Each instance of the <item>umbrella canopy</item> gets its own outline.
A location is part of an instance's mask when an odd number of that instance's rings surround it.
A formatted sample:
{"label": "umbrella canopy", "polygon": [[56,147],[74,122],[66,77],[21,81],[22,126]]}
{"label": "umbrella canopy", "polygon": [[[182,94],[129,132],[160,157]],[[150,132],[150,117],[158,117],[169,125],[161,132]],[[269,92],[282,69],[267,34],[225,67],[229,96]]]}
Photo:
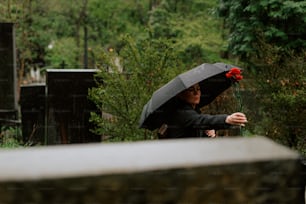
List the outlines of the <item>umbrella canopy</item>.
{"label": "umbrella canopy", "polygon": [[200,102],[199,107],[202,107],[210,103],[219,95],[224,91],[231,86],[231,80],[224,75],[234,66],[222,63],[218,63],[212,64],[205,63],[181,74],[176,77],[160,88],[154,92],[151,98],[143,108],[139,124],[141,128],[145,128],[151,130],[158,128],[163,124],[163,114],[164,110],[171,106],[171,102],[177,94],[199,82],[201,89],[201,98]]}

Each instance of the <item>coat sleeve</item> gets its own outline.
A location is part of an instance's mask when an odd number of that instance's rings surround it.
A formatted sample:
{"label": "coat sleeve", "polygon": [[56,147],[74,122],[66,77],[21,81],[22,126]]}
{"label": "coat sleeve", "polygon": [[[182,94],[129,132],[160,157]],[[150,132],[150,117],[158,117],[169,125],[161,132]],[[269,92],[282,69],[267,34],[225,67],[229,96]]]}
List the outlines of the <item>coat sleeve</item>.
{"label": "coat sleeve", "polygon": [[215,115],[203,114],[199,113],[190,107],[191,108],[186,108],[177,111],[177,115],[175,117],[177,121],[177,124],[181,126],[182,127],[189,127],[203,129],[227,129],[231,127],[231,125],[225,122],[226,118],[229,115],[223,114]]}

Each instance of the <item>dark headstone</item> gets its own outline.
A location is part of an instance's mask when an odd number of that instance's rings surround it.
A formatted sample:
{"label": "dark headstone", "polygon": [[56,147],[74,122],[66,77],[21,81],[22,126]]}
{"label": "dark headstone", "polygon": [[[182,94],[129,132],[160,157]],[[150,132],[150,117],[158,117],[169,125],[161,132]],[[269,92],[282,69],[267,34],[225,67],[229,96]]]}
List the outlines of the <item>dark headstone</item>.
{"label": "dark headstone", "polygon": [[44,144],[45,138],[44,136],[45,132],[45,110],[46,96],[45,92],[46,84],[33,84],[21,86],[20,101],[21,110],[22,126],[22,131],[23,139],[25,144]]}
{"label": "dark headstone", "polygon": [[89,120],[91,112],[97,111],[95,104],[88,99],[88,90],[95,86],[94,75],[97,70],[83,69],[49,69],[47,72],[47,124],[47,144],[64,144],[79,143],[98,142],[102,139],[90,131],[91,127]]}
{"label": "dark headstone", "polygon": [[4,122],[16,119],[17,115],[16,87],[16,79],[15,48],[14,25],[10,23],[0,23],[0,125]]}

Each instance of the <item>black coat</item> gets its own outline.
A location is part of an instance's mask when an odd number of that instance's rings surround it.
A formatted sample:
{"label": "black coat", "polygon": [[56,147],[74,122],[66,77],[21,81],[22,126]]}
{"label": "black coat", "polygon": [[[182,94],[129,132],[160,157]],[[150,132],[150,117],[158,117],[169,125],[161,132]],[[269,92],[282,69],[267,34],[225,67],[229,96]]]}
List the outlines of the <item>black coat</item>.
{"label": "black coat", "polygon": [[228,129],[231,125],[225,123],[226,117],[229,116],[225,114],[215,115],[202,114],[199,109],[193,109],[191,105],[184,102],[178,99],[173,107],[165,113],[164,118],[164,122],[167,126],[167,130],[165,131],[164,135],[159,135],[160,138],[178,138],[201,137],[206,137],[204,130],[216,129]]}

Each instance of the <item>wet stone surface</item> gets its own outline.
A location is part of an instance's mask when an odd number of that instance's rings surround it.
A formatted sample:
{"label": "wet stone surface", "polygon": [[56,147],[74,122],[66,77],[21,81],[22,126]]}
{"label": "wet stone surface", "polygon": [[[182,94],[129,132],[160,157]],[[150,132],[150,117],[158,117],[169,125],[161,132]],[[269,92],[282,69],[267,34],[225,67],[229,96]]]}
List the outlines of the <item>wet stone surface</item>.
{"label": "wet stone surface", "polygon": [[[283,203],[304,203],[305,170],[301,163],[297,154],[286,148],[261,137],[248,138],[185,140],[142,142],[115,144],[73,145],[29,150],[9,151],[0,151],[0,163],[5,162],[5,159],[15,159],[19,156],[14,165],[1,166],[0,171],[4,173],[0,177],[0,203],[154,203]],[[19,170],[12,170],[13,166]]]}

